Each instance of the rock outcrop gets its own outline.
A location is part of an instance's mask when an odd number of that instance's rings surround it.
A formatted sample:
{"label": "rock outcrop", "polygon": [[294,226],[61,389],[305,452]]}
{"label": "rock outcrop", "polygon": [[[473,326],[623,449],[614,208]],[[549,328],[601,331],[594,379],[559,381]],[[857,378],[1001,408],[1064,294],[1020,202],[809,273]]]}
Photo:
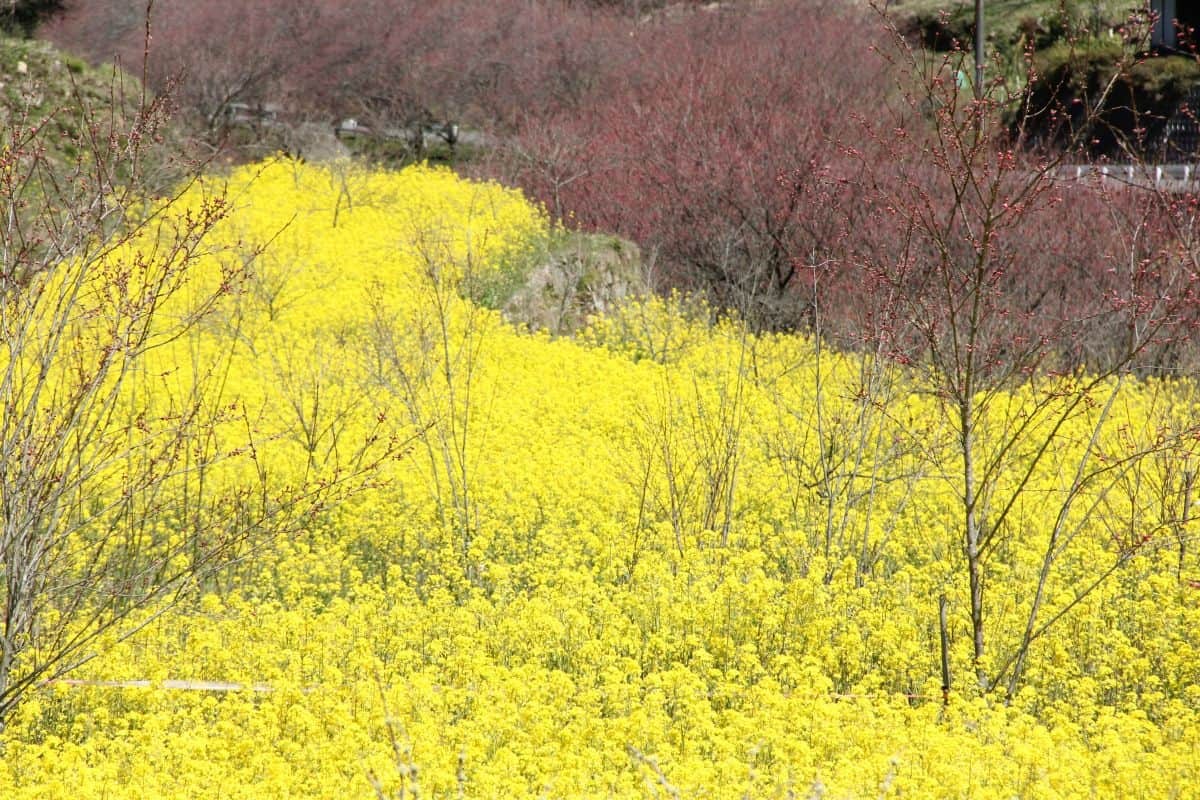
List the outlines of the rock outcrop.
{"label": "rock outcrop", "polygon": [[568,335],[582,327],[590,316],[608,311],[627,297],[647,292],[640,250],[635,243],[612,235],[572,232],[558,237],[542,257],[534,261],[525,280],[500,308],[510,321],[528,325],[532,329],[544,329],[556,335]]}

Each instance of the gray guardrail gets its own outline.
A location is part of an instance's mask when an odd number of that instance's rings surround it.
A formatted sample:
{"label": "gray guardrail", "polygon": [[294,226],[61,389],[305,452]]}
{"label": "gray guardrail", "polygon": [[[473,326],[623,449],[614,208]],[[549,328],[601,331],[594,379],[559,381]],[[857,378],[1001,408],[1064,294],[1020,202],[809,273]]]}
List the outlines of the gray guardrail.
{"label": "gray guardrail", "polygon": [[1200,191],[1200,164],[1176,163],[1172,164],[1117,164],[1063,165],[1054,170],[1054,177],[1065,180],[1094,181],[1123,184],[1136,188],[1150,188],[1168,191]]}

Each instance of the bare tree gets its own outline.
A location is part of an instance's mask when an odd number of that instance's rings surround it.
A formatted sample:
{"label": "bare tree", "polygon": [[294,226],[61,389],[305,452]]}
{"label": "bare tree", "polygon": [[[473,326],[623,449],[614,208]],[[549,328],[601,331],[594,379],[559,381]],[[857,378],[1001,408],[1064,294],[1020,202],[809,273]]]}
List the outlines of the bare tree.
{"label": "bare tree", "polygon": [[[913,369],[913,391],[931,396],[949,440],[921,444],[931,475],[943,475],[955,500],[975,676],[981,689],[1002,686],[1011,696],[1025,676],[1031,647],[1042,634],[1145,547],[1187,520],[1174,518],[1146,525],[1136,536],[1113,537],[1102,512],[1142,473],[1169,453],[1189,451],[1193,427],[1169,423],[1171,391],[1146,395],[1145,412],[1153,422],[1135,436],[1117,412],[1117,399],[1139,390],[1138,375],[1164,367],[1163,356],[1192,330],[1197,320],[1197,251],[1193,216],[1187,203],[1163,194],[1103,191],[1058,180],[1057,167],[1071,150],[1037,156],[1022,149],[1026,119],[1003,125],[1005,109],[1036,113],[1000,78],[974,91],[955,78],[969,65],[969,54],[960,50],[938,57],[908,49],[897,35],[898,110],[863,124],[886,158],[863,164],[863,192],[893,247],[861,249],[841,264],[844,279],[859,287],[867,308],[860,338]],[[1090,233],[1108,247],[1088,273],[1064,283],[1056,270],[1028,270],[1029,239],[1061,222],[1064,207],[1092,203]],[[1013,569],[1018,559],[1031,577],[1018,624],[993,618],[989,582],[996,569]],[[1081,368],[1080,342],[1105,339]],[[1102,91],[1087,112],[1098,116],[1106,99]],[[1033,491],[1049,480],[1059,484],[1052,494]],[[1168,493],[1186,493],[1189,481],[1175,481]],[[1163,506],[1180,510],[1179,497],[1164,498]],[[1051,524],[1040,524],[1048,507]],[[1054,256],[1070,261],[1068,250]]]}
{"label": "bare tree", "polygon": [[[46,116],[32,100],[0,129],[0,469],[0,725],[31,687],[64,674],[94,656],[99,639],[132,635],[157,613],[285,526],[314,512],[349,485],[350,472],[324,471],[318,479],[278,488],[261,465],[253,427],[222,389],[229,353],[208,346],[212,358],[194,356],[174,364],[162,353],[185,337],[200,336],[198,324],[241,288],[256,252],[215,252],[208,237],[228,211],[223,196],[190,184],[163,198],[144,194],[148,164],[165,119],[165,102],[126,88],[118,77],[108,102],[94,108],[81,91]],[[214,480],[213,469],[234,457],[255,462],[251,482]],[[58,123],[72,114],[76,135],[64,136]]]}

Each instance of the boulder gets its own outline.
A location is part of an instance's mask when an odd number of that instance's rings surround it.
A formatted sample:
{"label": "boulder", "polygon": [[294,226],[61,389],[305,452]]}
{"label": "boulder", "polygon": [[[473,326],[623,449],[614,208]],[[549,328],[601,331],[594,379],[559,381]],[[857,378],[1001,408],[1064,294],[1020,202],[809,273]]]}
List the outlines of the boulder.
{"label": "boulder", "polygon": [[500,308],[509,321],[526,325],[535,330],[544,329],[555,335],[568,335],[582,327],[590,316],[607,312],[627,297],[643,294],[647,291],[640,250],[635,243],[612,235],[572,232],[556,236],[546,251],[532,262],[523,281]]}

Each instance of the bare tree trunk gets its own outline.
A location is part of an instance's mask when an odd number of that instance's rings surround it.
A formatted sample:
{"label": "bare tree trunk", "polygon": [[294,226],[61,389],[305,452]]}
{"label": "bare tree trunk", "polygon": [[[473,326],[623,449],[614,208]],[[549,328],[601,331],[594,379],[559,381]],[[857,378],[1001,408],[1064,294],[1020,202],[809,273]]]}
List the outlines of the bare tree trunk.
{"label": "bare tree trunk", "polygon": [[943,705],[949,705],[951,686],[948,623],[948,601],[946,595],[942,594],[939,598],[939,631],[941,664]]}
{"label": "bare tree trunk", "polygon": [[985,651],[984,607],[984,570],[982,562],[983,533],[978,506],[979,501],[975,459],[975,441],[973,423],[974,408],[969,393],[960,403],[961,451],[963,462],[963,502],[965,531],[965,554],[968,568],[973,651],[973,664],[980,687],[984,690],[988,689],[986,673],[983,662]]}

